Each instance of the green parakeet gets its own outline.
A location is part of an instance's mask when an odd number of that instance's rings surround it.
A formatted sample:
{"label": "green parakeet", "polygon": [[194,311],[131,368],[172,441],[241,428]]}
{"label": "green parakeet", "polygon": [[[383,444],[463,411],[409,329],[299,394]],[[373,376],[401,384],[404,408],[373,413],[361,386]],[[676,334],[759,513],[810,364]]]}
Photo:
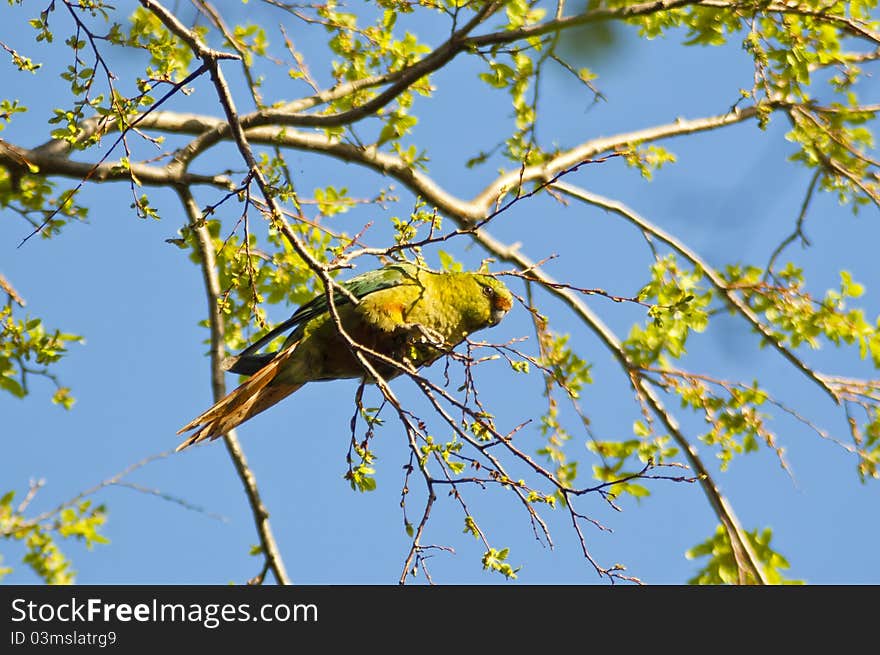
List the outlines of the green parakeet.
{"label": "green parakeet", "polygon": [[[357,344],[414,368],[431,364],[475,331],[497,324],[512,307],[512,295],[502,282],[491,276],[472,272],[437,272],[408,263],[396,263],[357,276],[341,284],[358,302],[354,305],[347,294],[335,290],[334,302],[343,329]],[[251,376],[245,382],[180,430],[178,434],[197,429],[179,446],[178,450],[203,440],[216,438],[296,391],[305,383],[314,381],[365,377],[364,370],[339,332],[329,311],[326,294],[322,293],[300,308],[289,318],[223,365],[229,371]],[[259,350],[278,335],[295,327],[279,351],[259,354]],[[382,378],[391,379],[401,373],[397,368],[374,359],[371,363]]]}

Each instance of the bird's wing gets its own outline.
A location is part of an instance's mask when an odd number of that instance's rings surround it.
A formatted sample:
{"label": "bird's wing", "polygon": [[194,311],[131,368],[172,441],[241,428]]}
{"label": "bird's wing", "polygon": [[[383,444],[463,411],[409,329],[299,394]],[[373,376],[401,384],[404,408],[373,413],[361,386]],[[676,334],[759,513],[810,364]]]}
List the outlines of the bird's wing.
{"label": "bird's wing", "polygon": [[[376,270],[366,272],[339,284],[349,293],[347,294],[335,288],[333,296],[335,306],[339,307],[350,303],[349,294],[358,300],[378,291],[400,285],[408,279],[414,279],[415,266],[407,264],[392,264]],[[329,311],[327,295],[322,293],[297,309],[291,317],[278,325],[265,335],[249,346],[236,357],[235,361],[251,359],[265,345],[284,332],[298,325],[306,322]]]}

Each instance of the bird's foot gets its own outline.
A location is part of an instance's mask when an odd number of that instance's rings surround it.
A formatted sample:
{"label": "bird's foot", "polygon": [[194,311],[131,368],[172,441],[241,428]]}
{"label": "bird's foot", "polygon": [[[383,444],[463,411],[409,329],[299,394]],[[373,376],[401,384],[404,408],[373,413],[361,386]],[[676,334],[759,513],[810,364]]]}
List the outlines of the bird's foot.
{"label": "bird's foot", "polygon": [[419,336],[419,338],[412,343],[426,344],[439,349],[444,349],[448,347],[444,336],[438,331],[428,326],[417,323],[413,323],[403,326],[412,336]]}

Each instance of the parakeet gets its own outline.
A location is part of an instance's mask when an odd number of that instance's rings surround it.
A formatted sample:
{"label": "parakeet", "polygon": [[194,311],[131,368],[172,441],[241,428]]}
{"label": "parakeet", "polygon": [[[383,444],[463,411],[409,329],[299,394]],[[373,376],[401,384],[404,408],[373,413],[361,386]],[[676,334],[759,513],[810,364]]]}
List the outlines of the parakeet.
{"label": "parakeet", "polygon": [[[359,275],[341,284],[358,302],[353,304],[348,294],[335,290],[334,301],[342,328],[357,344],[414,368],[430,365],[474,332],[497,324],[512,307],[513,296],[503,283],[489,275],[470,272],[433,271],[410,263],[396,263]],[[252,377],[180,430],[178,434],[197,429],[176,450],[207,439],[215,439],[296,391],[306,382],[350,378],[365,378],[364,370],[339,332],[329,310],[326,294],[322,293],[296,310],[293,315],[247,348],[239,355],[224,362],[224,369]],[[283,332],[295,327],[279,351],[259,354],[260,349]],[[401,373],[399,369],[373,358],[370,362],[384,379],[392,379]]]}

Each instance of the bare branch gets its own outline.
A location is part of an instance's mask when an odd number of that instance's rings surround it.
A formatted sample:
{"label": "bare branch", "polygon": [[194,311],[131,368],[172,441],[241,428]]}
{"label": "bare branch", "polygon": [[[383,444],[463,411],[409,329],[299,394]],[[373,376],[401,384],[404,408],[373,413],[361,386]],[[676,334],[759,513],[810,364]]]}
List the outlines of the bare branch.
{"label": "bare branch", "polygon": [[[21,152],[35,168],[35,173],[45,176],[60,176],[96,182],[117,181],[129,181],[133,175],[141,186],[169,187],[179,184],[190,185],[205,185],[226,189],[231,188],[232,183],[229,177],[223,174],[205,175],[177,171],[169,167],[162,167],[134,162],[124,165],[119,162],[107,162],[97,164],[73,161],[48,150],[38,148],[31,150],[21,149]],[[0,149],[0,166],[9,166],[10,162]]]}
{"label": "bare branch", "polygon": [[[211,384],[215,401],[221,399],[226,393],[224,374],[221,365],[224,355],[224,322],[217,301],[221,292],[216,268],[214,247],[198,206],[187,187],[180,186],[178,192],[197,238],[209,314],[211,353]],[[290,582],[269,522],[269,514],[261,498],[254,474],[250,468],[234,430],[224,435],[224,442],[245,490],[254,518],[263,554],[278,583],[287,586]]]}
{"label": "bare branch", "polygon": [[[506,173],[498,177],[471,201],[458,198],[441,187],[429,176],[416,170],[397,156],[371,147],[360,147],[333,139],[321,134],[271,126],[250,127],[262,113],[258,112],[240,118],[248,142],[277,145],[327,154],[342,161],[361,164],[379,173],[393,177],[444,213],[458,217],[467,227],[486,218],[503,194],[514,192],[526,182],[547,182],[562,172],[584,162],[626,146],[711,130],[745,121],[757,115],[756,107],[737,108],[719,115],[690,120],[680,119],[675,122],[611,136],[592,139],[559,154],[540,166],[531,166]],[[208,115],[160,112],[147,116],[141,124],[156,130],[199,135],[176,154],[179,160],[188,162],[211,146],[230,137],[229,126],[225,121]]]}
{"label": "bare branch", "polygon": [[821,175],[821,170],[817,170],[812,177],[800,209],[793,232],[787,237],[776,247],[771,255],[766,268],[765,275],[771,275],[776,260],[787,247],[797,239],[800,238],[802,245],[808,246],[809,242],[803,230],[803,228],[809,206]]}
{"label": "bare branch", "polygon": [[[18,525],[11,531],[3,534],[13,534],[28,529],[33,526],[43,522],[59,513],[65,509],[76,505],[83,499],[93,495],[104,488],[117,484],[131,473],[154,461],[168,457],[173,451],[166,451],[147,457],[127,467],[118,473],[83,491],[52,509],[41,514]],[[31,484],[31,488],[28,493],[27,501],[21,509],[27,506],[33,496],[43,485],[42,480]]]}
{"label": "bare branch", "polygon": [[26,303],[23,298],[2,274],[0,274],[0,287],[9,297],[13,301],[21,307],[25,307]]}

